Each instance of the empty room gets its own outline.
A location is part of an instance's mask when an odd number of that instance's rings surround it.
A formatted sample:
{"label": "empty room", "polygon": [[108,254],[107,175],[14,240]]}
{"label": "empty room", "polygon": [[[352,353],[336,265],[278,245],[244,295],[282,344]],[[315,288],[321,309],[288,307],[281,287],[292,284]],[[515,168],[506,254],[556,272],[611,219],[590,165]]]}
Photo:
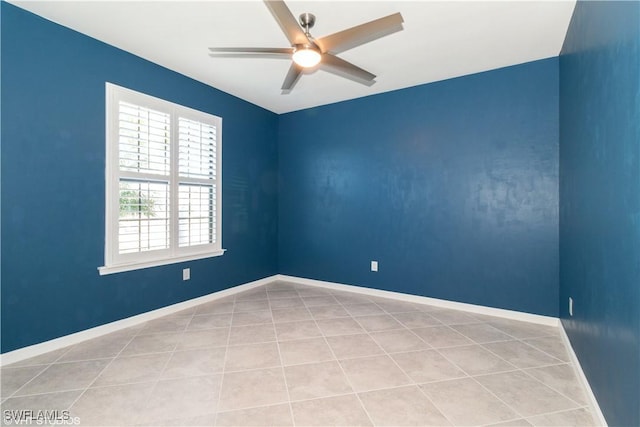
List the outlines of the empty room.
{"label": "empty room", "polygon": [[2,425],[219,426],[640,426],[640,1],[14,1],[0,1],[0,135],[1,141],[0,400]]}

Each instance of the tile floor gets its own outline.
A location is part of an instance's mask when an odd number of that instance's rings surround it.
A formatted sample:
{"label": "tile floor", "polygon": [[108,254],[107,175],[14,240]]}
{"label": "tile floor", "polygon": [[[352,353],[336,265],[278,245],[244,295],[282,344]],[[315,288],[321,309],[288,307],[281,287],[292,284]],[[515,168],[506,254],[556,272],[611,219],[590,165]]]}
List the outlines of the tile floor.
{"label": "tile floor", "polygon": [[64,410],[82,425],[198,426],[269,425],[287,426],[336,425],[373,425],[380,426],[425,425],[578,426],[595,425],[585,394],[577,379],[557,328],[326,289],[276,282],[102,337],[4,367],[1,371],[3,422],[7,423],[7,410]]}

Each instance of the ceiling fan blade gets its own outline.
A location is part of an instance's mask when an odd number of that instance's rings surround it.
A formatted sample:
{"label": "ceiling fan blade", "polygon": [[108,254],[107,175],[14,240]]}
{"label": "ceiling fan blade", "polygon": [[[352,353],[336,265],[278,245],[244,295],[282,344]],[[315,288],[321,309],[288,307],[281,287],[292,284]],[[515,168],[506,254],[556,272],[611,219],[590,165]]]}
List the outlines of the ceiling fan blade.
{"label": "ceiling fan blade", "polygon": [[281,89],[282,91],[289,92],[297,82],[302,73],[302,68],[294,62],[292,62],[291,66],[286,76]]}
{"label": "ceiling fan blade", "polygon": [[339,53],[352,48],[369,42],[395,32],[403,30],[402,24],[404,21],[400,13],[396,13],[391,15],[368,22],[315,40],[316,43],[320,48],[322,52]]}
{"label": "ceiling fan blade", "polygon": [[375,75],[363,69],[332,54],[324,53],[321,60],[320,65],[329,71],[351,79],[369,86],[373,84],[376,77]]}
{"label": "ceiling fan blade", "polygon": [[242,54],[284,54],[288,55],[293,53],[293,48],[271,48],[249,47],[232,47],[228,48],[209,48],[209,51],[214,55],[219,53],[222,54],[228,53],[235,54],[233,53]]}
{"label": "ceiling fan blade", "polygon": [[286,4],[281,0],[265,0],[264,2],[280,26],[289,41],[292,45],[301,44],[310,44],[309,40]]}

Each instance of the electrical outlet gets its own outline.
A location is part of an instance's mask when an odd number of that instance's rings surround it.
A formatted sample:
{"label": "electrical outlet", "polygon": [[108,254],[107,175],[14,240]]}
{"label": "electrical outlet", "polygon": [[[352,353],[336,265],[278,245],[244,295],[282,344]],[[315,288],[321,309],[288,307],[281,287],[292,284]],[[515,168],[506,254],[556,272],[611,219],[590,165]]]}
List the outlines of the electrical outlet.
{"label": "electrical outlet", "polygon": [[378,261],[371,261],[371,271],[373,272],[377,272],[378,270]]}
{"label": "electrical outlet", "polygon": [[573,301],[572,297],[569,297],[569,315],[572,316],[573,316]]}
{"label": "electrical outlet", "polygon": [[183,269],[183,281],[191,280],[190,279],[190,268],[187,268]]}

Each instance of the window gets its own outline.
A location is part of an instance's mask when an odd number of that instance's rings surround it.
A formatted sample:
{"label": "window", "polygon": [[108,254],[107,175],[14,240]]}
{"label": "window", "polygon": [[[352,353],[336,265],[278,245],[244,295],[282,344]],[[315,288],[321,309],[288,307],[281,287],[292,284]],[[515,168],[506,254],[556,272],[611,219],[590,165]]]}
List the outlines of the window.
{"label": "window", "polygon": [[106,89],[106,189],[105,266],[99,268],[100,275],[220,255],[224,252],[221,245],[221,118],[107,83]]}

